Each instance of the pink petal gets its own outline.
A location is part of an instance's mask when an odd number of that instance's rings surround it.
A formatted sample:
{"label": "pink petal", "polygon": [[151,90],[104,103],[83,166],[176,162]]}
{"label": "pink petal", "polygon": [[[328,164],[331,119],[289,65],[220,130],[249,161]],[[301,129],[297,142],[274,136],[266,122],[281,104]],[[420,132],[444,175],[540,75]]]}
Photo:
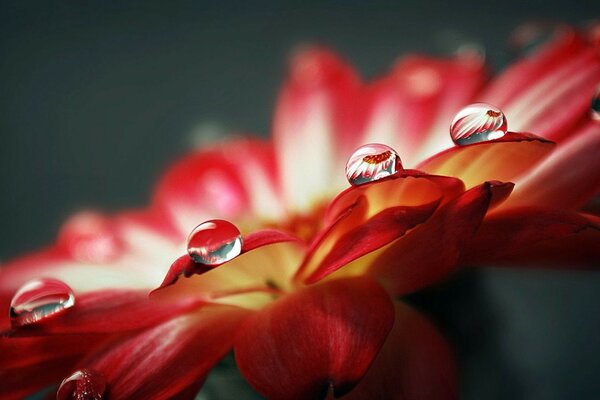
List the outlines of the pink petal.
{"label": "pink petal", "polygon": [[529,205],[540,205],[546,207],[577,209],[585,204],[600,190],[600,123],[596,121],[589,121],[578,129],[551,154],[538,165],[516,181],[515,192],[503,207],[515,207]]}
{"label": "pink petal", "polygon": [[402,303],[396,302],[395,307],[396,314],[394,326],[378,356],[367,373],[354,390],[341,399],[347,400],[374,399],[405,400],[450,400],[459,398],[458,377],[452,353],[448,343],[438,332],[434,325],[410,307]]}
{"label": "pink petal", "polygon": [[247,312],[237,308],[222,306],[210,306],[198,312],[173,319],[121,341],[111,344],[80,362],[80,367],[91,368],[103,374],[107,382],[107,395],[111,399],[167,399],[188,389],[190,385],[203,379],[215,363],[227,353],[231,347],[234,336],[240,324],[247,315]]}
{"label": "pink petal", "polygon": [[518,177],[527,172],[551,152],[555,144],[531,134],[510,132],[500,139],[463,146],[456,146],[437,154],[421,163],[418,168],[428,173],[459,177],[468,188],[475,186],[484,181],[497,180],[506,182],[515,181]]}
{"label": "pink petal", "polygon": [[510,264],[540,266],[555,265],[567,268],[586,266],[596,268],[600,265],[600,222],[575,212],[535,207],[500,210],[486,219],[476,234],[469,242],[464,251],[462,263],[468,265],[487,265]]}
{"label": "pink petal", "polygon": [[273,134],[281,181],[285,202],[295,212],[307,212],[314,203],[335,192],[345,184],[343,170],[345,161],[357,145],[356,136],[358,131],[356,101],[360,84],[358,78],[352,69],[334,53],[322,48],[305,48],[295,53],[291,60],[289,75],[279,95],[273,121]]}
{"label": "pink petal", "polygon": [[440,208],[426,223],[419,226],[406,235],[390,245],[374,260],[369,269],[369,274],[381,281],[394,295],[402,295],[419,289],[440,280],[456,268],[461,252],[475,233],[486,213],[490,204],[496,196],[503,197],[512,185],[498,182],[487,182],[469,190]]}
{"label": "pink petal", "polygon": [[[460,193],[464,188],[460,180],[425,175],[417,171],[404,171],[404,172],[386,179],[348,189],[333,200],[326,213],[325,221],[326,225],[311,246],[304,261],[298,270],[296,277],[298,281],[306,279],[313,282],[338,269],[346,263],[382,246],[426,219],[440,203]],[[336,260],[358,236],[362,242],[361,246],[357,246],[352,252],[344,255],[344,259]],[[386,232],[380,236],[372,234],[374,229],[385,227]],[[396,214],[396,218],[386,220],[386,216]],[[363,233],[369,235],[363,237]],[[333,251],[333,255],[328,255]]]}
{"label": "pink petal", "polygon": [[336,397],[344,394],[353,388],[365,373],[376,356],[393,324],[393,306],[387,294],[381,287],[365,277],[328,281],[323,284],[309,286],[279,300],[247,320],[235,341],[235,356],[240,371],[255,389],[269,399],[301,399],[324,398],[331,387]]}

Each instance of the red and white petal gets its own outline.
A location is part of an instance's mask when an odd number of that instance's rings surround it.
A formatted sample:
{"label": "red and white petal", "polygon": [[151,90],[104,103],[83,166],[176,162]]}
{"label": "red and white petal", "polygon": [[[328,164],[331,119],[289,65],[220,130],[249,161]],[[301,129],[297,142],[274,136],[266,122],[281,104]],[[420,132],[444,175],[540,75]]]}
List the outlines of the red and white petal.
{"label": "red and white petal", "polygon": [[395,302],[395,319],[394,326],[378,356],[367,373],[354,390],[341,398],[345,400],[359,400],[363,399],[384,400],[451,400],[459,398],[458,376],[452,352],[449,345],[443,336],[439,333],[434,325],[412,308],[402,303]]}
{"label": "red and white petal", "polygon": [[294,212],[299,213],[308,212],[312,206],[346,185],[343,169],[347,158],[354,149],[357,128],[356,103],[360,83],[354,71],[334,53],[322,48],[307,48],[299,51],[292,56],[289,75],[280,93],[275,111],[273,123],[273,135],[282,188],[286,205]]}
{"label": "red and white petal", "polygon": [[107,383],[107,396],[112,399],[168,399],[186,390],[193,384],[204,379],[210,370],[231,348],[233,339],[241,323],[247,317],[248,312],[237,308],[225,306],[210,306],[192,314],[188,314],[168,321],[121,341],[111,343],[105,348],[87,357],[79,363],[81,367],[96,370],[103,375]]}
{"label": "red and white petal", "polygon": [[499,139],[462,146],[456,146],[435,155],[421,163],[418,168],[428,173],[459,177],[465,184],[468,189],[485,181],[497,180],[506,182],[511,181],[516,181],[518,177],[526,173],[555,149],[554,143],[530,134],[511,132]]}
{"label": "red and white petal", "polygon": [[596,121],[588,121],[579,128],[550,155],[526,174],[517,180],[514,193],[502,208],[530,205],[540,205],[546,207],[577,209],[585,204],[600,191],[600,123]]}
{"label": "red and white petal", "polygon": [[534,266],[539,267],[557,265],[569,268],[588,267],[597,268],[600,264],[600,222],[597,217],[588,216],[574,212],[540,207],[524,207],[499,211],[485,219],[477,233],[468,243],[461,258],[464,265],[494,265],[515,264],[521,266]]}
{"label": "red and white petal", "polygon": [[380,281],[392,294],[399,295],[409,293],[440,280],[456,268],[461,252],[478,229],[491,203],[496,203],[495,197],[504,198],[511,185],[498,182],[488,182],[464,192],[461,196],[443,206],[426,222],[383,249],[369,267],[368,273]]}
{"label": "red and white petal", "polygon": [[304,399],[323,398],[331,389],[336,397],[343,395],[352,389],[363,376],[377,355],[393,324],[394,314],[393,305],[386,292],[373,281],[365,277],[330,281],[325,283],[306,287],[274,303],[260,312],[253,315],[245,322],[235,341],[234,348],[237,364],[243,375],[258,392],[270,399]]}

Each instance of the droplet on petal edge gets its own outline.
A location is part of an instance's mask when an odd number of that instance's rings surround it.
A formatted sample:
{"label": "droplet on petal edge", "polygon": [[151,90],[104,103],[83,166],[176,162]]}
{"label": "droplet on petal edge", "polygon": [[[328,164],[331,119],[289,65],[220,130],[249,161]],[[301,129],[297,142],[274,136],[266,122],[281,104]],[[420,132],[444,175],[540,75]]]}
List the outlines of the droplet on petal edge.
{"label": "droplet on petal edge", "polygon": [[12,327],[17,327],[32,324],[48,318],[56,316],[64,312],[75,305],[75,298],[72,289],[67,285],[61,281],[53,279],[38,279],[30,281],[25,284],[16,292],[11,301],[9,313]]}
{"label": "droplet on petal edge", "polygon": [[401,161],[396,151],[387,145],[373,143],[364,145],[357,149],[348,160],[346,166],[346,176],[350,184],[355,186],[375,181],[395,174],[402,169]]}
{"label": "droplet on petal edge", "polygon": [[217,266],[231,260],[236,257],[241,253],[242,245],[242,240],[240,232],[236,226],[229,222],[224,220],[215,219],[207,221],[197,226],[188,236],[187,249],[189,255],[195,262],[210,266]]}
{"label": "droplet on petal edge", "polygon": [[56,400],[101,400],[104,396],[106,389],[106,382],[104,376],[100,373],[92,369],[85,368],[76,371],[63,380],[57,392]]}
{"label": "droplet on petal edge", "polygon": [[502,138],[507,133],[507,121],[502,111],[496,107],[485,103],[475,103],[467,106],[462,109],[457,113],[450,126],[450,135],[455,144],[460,145],[464,145]]}
{"label": "droplet on petal edge", "polygon": [[597,121],[600,121],[600,86],[599,86],[594,94],[592,98],[590,112],[591,118]]}

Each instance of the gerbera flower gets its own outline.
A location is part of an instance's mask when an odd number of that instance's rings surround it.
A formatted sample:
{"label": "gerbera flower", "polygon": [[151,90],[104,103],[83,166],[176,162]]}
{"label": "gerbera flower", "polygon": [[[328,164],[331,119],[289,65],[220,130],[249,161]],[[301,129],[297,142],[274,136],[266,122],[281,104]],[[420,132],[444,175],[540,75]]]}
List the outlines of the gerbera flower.
{"label": "gerbera flower", "polygon": [[251,139],[234,139],[188,155],[171,167],[159,181],[152,203],[147,209],[107,216],[91,212],[76,215],[63,226],[54,245],[5,264],[0,273],[0,301],[7,311],[1,319],[0,395],[4,398],[19,398],[51,385],[59,385],[58,398],[193,398],[212,367],[233,348],[239,371],[258,392],[272,399],[343,398],[458,398],[459,391],[451,349],[434,325],[399,298],[440,280],[458,267],[508,263],[539,265],[597,266],[600,259],[598,217],[577,212],[600,190],[600,126],[595,108],[600,71],[597,37],[564,27],[551,42],[489,81],[481,58],[465,52],[446,60],[414,55],[402,58],[385,77],[365,84],[339,56],[323,48],[305,48],[295,54],[275,111],[272,143]]}

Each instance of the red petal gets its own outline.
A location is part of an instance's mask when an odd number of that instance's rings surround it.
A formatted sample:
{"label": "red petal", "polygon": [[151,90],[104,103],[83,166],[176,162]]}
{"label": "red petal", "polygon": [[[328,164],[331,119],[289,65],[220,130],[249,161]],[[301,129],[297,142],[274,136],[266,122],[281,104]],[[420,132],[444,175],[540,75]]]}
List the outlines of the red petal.
{"label": "red petal", "polygon": [[[273,229],[265,229],[249,234],[243,238],[242,254],[246,253],[261,247],[278,243],[287,242],[299,242],[298,238],[287,233]],[[195,274],[203,274],[215,268],[216,267],[208,266],[194,262],[189,255],[186,254],[176,259],[171,266],[161,284],[156,290],[169,286],[175,283],[181,275],[189,277]]]}
{"label": "red petal", "polygon": [[198,305],[200,301],[193,298],[177,301],[165,301],[159,302],[148,299],[147,291],[111,290],[104,290],[75,295],[75,306],[58,317],[30,325],[23,326],[12,331],[10,335],[26,336],[31,335],[101,333],[120,332],[145,328],[174,317],[190,310]]}
{"label": "red petal", "polygon": [[235,341],[235,355],[239,369],[253,387],[269,399],[293,399],[324,398],[331,385],[336,396],[340,396],[351,390],[362,377],[377,354],[393,324],[393,306],[387,294],[381,287],[365,277],[337,280],[304,288],[276,302],[247,320]]}
{"label": "red petal", "polygon": [[600,261],[600,223],[575,212],[530,207],[499,211],[486,219],[464,251],[462,263],[468,265],[493,265],[518,262],[518,265],[544,266],[549,264],[560,265],[567,268],[581,266],[599,267]]}
{"label": "red petal", "polygon": [[579,128],[569,139],[565,141],[551,154],[542,162],[517,181],[515,192],[503,207],[514,207],[539,204],[548,207],[577,209],[585,204],[596,194],[600,191],[600,122],[596,121],[590,121]]}
{"label": "red petal", "polygon": [[280,92],[274,116],[273,133],[281,180],[286,204],[296,211],[301,212],[309,211],[312,205],[345,185],[343,170],[346,159],[356,145],[356,101],[360,84],[354,71],[334,53],[321,48],[306,48],[293,55],[288,78]]}
{"label": "red petal", "polygon": [[[312,244],[305,260],[298,270],[296,279],[301,280],[310,276],[311,281],[316,280],[344,265],[334,259],[350,244],[347,240],[352,240],[362,233],[370,232],[375,228],[385,223],[387,232],[386,237],[374,235],[361,238],[364,246],[347,255],[348,262],[377,248],[392,240],[392,235],[400,235],[410,228],[426,219],[440,202],[463,191],[463,185],[459,180],[425,175],[417,171],[404,171],[404,173],[387,179],[351,188],[341,193],[331,204],[326,213],[326,226]],[[360,227],[378,214],[389,208],[401,209],[396,207],[403,207],[406,211],[410,210],[410,216],[405,220],[396,219],[388,221],[384,221],[383,214],[364,227],[365,231],[361,232]],[[329,256],[330,251],[336,251],[335,255]],[[392,214],[396,211],[388,211]]]}
{"label": "red petal", "polygon": [[276,184],[276,168],[272,148],[267,144],[255,139],[240,139],[189,155],[173,165],[159,181],[154,198],[154,205],[172,217],[184,237],[198,224],[208,219],[219,218],[236,220],[257,215],[276,218],[281,216],[282,209]]}
{"label": "red petal", "polygon": [[530,134],[520,133],[509,133],[502,138],[491,141],[477,143],[465,146],[455,146],[426,160],[419,165],[419,169],[434,174],[459,177],[465,184],[467,188],[475,186],[484,181],[496,180],[503,181],[515,181],[517,177],[528,171],[553,150],[555,144]]}
{"label": "red petal", "polygon": [[233,338],[242,320],[247,316],[247,312],[237,308],[222,306],[210,306],[196,313],[176,318],[120,342],[109,345],[106,349],[88,357],[79,364],[83,367],[91,368],[103,374],[107,382],[107,395],[112,399],[167,399],[189,388],[193,383],[203,379],[213,365],[228,352],[231,347]]}
{"label": "red petal", "polygon": [[439,209],[426,223],[419,226],[412,231],[389,246],[374,260],[369,269],[369,273],[378,279],[393,293],[397,295],[409,293],[439,280],[448,274],[456,267],[461,251],[476,231],[485,215],[489,205],[496,194],[502,195],[506,193],[506,184],[496,182],[482,184],[471,189]]}
{"label": "red petal", "polygon": [[344,400],[377,399],[402,400],[450,400],[459,398],[458,377],[451,349],[446,341],[432,324],[417,312],[403,303],[395,303],[396,311],[394,326],[378,356],[365,376],[353,391],[343,398]]}

